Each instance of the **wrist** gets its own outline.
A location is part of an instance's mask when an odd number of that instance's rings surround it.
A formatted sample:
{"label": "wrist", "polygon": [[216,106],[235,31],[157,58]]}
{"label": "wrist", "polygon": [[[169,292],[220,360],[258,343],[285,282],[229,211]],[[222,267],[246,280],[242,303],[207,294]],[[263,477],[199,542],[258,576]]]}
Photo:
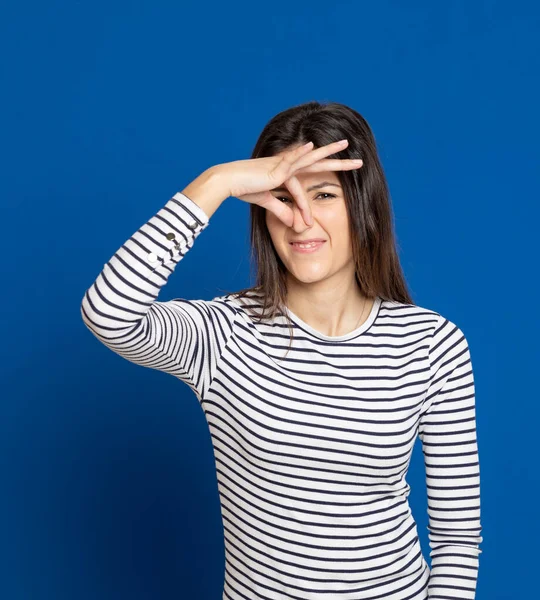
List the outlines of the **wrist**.
{"label": "wrist", "polygon": [[203,172],[186,187],[181,192],[202,208],[209,218],[230,195],[223,173],[217,165],[209,168]]}

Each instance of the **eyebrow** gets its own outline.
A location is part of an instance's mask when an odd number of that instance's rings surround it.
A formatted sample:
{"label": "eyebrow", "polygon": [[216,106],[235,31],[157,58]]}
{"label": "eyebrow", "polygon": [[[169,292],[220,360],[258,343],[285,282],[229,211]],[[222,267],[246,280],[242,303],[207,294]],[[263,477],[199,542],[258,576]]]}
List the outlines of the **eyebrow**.
{"label": "eyebrow", "polygon": [[[307,192],[309,192],[313,190],[322,188],[328,186],[332,186],[339,187],[340,189],[341,186],[335,183],[324,181],[313,185],[308,188],[307,187]],[[279,192],[283,192],[290,193],[288,189],[284,187],[279,187],[272,190],[270,191]]]}

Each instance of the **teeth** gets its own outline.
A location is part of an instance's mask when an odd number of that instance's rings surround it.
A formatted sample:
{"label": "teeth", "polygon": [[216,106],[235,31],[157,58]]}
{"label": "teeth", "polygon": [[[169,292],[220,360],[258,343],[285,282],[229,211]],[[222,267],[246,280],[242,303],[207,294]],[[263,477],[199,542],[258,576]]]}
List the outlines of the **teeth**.
{"label": "teeth", "polygon": [[294,244],[302,248],[307,248],[315,246],[315,245],[320,242],[314,242],[307,244],[296,243]]}

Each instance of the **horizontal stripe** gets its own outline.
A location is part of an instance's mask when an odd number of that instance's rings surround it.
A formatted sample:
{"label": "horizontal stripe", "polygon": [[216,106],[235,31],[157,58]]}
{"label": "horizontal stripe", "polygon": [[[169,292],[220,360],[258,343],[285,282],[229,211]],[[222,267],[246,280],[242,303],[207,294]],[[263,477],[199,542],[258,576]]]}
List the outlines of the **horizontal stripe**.
{"label": "horizontal stripe", "polygon": [[[159,292],[210,220],[200,206],[178,192],[116,251],[81,300],[81,316],[90,331],[109,349],[131,362],[171,374],[191,387],[203,409],[212,439],[225,539],[224,600],[375,600],[474,599],[476,589],[481,538],[479,457],[476,433],[475,388],[468,341],[459,327],[434,310],[377,297],[367,320],[354,331],[338,337],[325,336],[286,309],[294,325],[294,341],[288,354],[289,331],[285,314],[258,322],[251,311],[262,307],[262,299],[253,291],[244,299],[233,293],[208,299],[158,301]],[[426,472],[431,568],[424,558],[408,500],[410,489],[406,479],[416,438],[420,437]]]}

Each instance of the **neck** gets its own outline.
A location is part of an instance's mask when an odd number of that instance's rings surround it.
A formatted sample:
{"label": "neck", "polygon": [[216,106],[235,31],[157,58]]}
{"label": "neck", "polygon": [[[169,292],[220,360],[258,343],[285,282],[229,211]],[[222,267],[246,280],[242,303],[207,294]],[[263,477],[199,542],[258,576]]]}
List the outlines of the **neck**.
{"label": "neck", "polygon": [[337,285],[326,282],[318,282],[314,284],[307,284],[294,280],[288,282],[286,303],[288,308],[302,320],[325,335],[332,336],[344,335],[360,327],[369,315],[375,299],[363,295],[354,279]]}

